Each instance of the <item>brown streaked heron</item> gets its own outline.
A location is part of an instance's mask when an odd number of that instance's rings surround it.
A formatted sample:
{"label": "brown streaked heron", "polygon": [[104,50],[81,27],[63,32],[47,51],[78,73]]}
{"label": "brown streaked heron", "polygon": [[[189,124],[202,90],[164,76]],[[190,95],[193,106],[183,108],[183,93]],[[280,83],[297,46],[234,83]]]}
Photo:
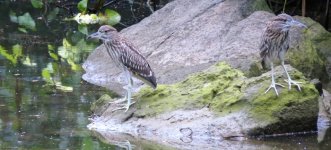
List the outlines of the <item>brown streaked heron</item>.
{"label": "brown streaked heron", "polygon": [[88,36],[88,40],[90,38],[100,39],[103,43],[105,47],[107,52],[112,60],[118,68],[122,69],[125,74],[125,76],[128,84],[123,87],[127,92],[124,101],[126,100],[127,102],[126,106],[114,110],[124,109],[128,110],[133,103],[131,103],[131,98],[132,86],[133,82],[132,77],[133,76],[141,80],[155,89],[157,86],[155,75],[149,64],[142,54],[141,55],[137,48],[130,42],[118,33],[116,29],[108,25],[102,25],[98,30],[98,31]]}
{"label": "brown streaked heron", "polygon": [[290,41],[289,35],[289,31],[292,26],[302,27],[307,28],[306,26],[298,21],[295,20],[290,16],[284,13],[283,13],[276,16],[269,21],[267,25],[266,29],[263,34],[262,39],[260,46],[260,55],[262,58],[262,65],[265,66],[265,64],[269,63],[271,68],[271,84],[267,90],[264,92],[267,93],[272,87],[278,97],[277,85],[283,87],[285,86],[275,82],[274,75],[273,62],[278,59],[279,59],[288,79],[285,81],[288,82],[289,89],[291,89],[291,84],[296,85],[299,91],[302,91],[299,84],[301,83],[293,80],[292,80],[290,76],[285,67],[284,62],[285,55],[288,50]]}

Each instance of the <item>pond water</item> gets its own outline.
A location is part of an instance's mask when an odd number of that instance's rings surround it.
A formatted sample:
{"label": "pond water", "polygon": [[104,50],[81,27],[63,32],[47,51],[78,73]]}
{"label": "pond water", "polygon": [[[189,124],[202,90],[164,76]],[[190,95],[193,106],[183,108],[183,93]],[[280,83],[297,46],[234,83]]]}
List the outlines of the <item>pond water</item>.
{"label": "pond water", "polygon": [[[0,0],[0,114],[0,149],[128,149],[120,145],[112,143],[111,144],[90,131],[85,127],[89,122],[88,117],[93,114],[89,111],[92,103],[103,94],[115,95],[106,89],[95,86],[83,81],[81,77],[84,72],[80,67],[90,52],[99,44],[90,42],[85,40],[86,35],[78,29],[78,24],[73,21],[65,21],[64,18],[69,17],[73,11],[77,13],[77,9],[66,9],[72,6],[70,2],[58,3],[54,2],[35,9],[29,1],[20,1]],[[285,136],[274,138],[265,138],[261,140],[251,140],[243,142],[234,142],[233,144],[246,145],[254,145],[254,149],[268,148],[275,149],[331,149],[331,136],[328,130],[325,140],[322,144],[317,144],[317,136],[315,132],[309,134],[294,136]],[[115,26],[119,29],[137,22],[150,13],[148,8],[139,4],[131,4],[131,0],[119,2],[115,5],[109,6],[120,14],[122,18],[121,24]],[[99,25],[92,25],[87,27],[89,33],[95,31]],[[153,147],[153,142],[143,148]]]}

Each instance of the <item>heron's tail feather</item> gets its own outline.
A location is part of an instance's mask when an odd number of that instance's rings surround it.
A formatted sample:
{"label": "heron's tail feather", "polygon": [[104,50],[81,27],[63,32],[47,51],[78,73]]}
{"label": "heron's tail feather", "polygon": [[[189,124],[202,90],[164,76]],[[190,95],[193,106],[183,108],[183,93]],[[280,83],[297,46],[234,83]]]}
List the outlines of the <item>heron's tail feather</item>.
{"label": "heron's tail feather", "polygon": [[154,75],[154,74],[151,76],[145,77],[147,76],[142,76],[138,74],[133,74],[135,77],[141,80],[145,83],[152,87],[154,89],[156,89],[157,85],[156,79]]}

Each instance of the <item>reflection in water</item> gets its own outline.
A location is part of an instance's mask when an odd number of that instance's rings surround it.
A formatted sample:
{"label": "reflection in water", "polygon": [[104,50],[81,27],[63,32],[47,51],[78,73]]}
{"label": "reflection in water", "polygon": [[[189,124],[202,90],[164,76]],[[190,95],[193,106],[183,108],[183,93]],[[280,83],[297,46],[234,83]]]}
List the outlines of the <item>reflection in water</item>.
{"label": "reflection in water", "polygon": [[331,149],[331,130],[330,126],[319,126],[318,129],[318,137],[317,137],[319,149]]}
{"label": "reflection in water", "polygon": [[317,123],[318,133],[317,139],[318,143],[319,149],[331,149],[331,131],[330,127],[331,123],[330,118],[331,117],[330,110],[331,98],[330,93],[326,91],[320,90],[321,91],[320,93],[321,95],[319,99],[319,115]]}

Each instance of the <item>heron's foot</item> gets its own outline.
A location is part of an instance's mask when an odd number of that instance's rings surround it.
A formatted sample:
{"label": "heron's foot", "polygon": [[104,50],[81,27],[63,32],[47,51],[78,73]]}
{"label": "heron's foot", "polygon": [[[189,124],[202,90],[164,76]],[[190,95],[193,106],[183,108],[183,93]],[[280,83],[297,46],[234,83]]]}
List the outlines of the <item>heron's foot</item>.
{"label": "heron's foot", "polygon": [[124,108],[126,113],[128,111],[130,106],[136,103],[134,102],[133,102],[129,104],[120,104],[123,106],[116,108],[111,111],[114,112],[118,110],[123,110]]}
{"label": "heron's foot", "polygon": [[270,86],[269,87],[265,92],[266,93],[272,88],[273,88],[277,96],[279,95],[277,89],[277,87],[275,86],[286,87],[284,86],[283,85],[278,83],[272,82]]}
{"label": "heron's foot", "polygon": [[286,82],[288,82],[289,88],[289,90],[291,90],[291,86],[294,85],[296,85],[299,91],[301,91],[301,89],[300,85],[302,82],[295,81],[290,78],[287,80],[285,79]]}

